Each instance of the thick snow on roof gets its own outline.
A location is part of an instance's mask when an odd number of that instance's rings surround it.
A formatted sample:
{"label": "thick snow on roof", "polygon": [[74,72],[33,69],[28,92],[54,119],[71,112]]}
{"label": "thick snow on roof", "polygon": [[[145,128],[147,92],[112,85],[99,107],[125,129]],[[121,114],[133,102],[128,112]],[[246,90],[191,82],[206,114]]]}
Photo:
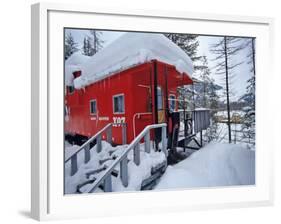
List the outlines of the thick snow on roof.
{"label": "thick snow on roof", "polygon": [[186,54],[183,50],[163,35],[162,34],[140,33],[126,33],[102,50],[93,56],[85,63],[81,67],[82,75],[74,80],[74,84],[75,88],[79,89],[84,87],[109,76],[115,73],[129,68],[155,59],[168,64],[174,65],[178,72],[187,74],[191,76],[193,72],[193,67],[191,59]]}
{"label": "thick snow on roof", "polygon": [[73,77],[73,72],[77,71],[81,71],[82,69],[82,65],[85,64],[90,57],[88,56],[83,55],[79,52],[77,52],[73,54],[65,61],[65,85],[70,86],[74,85],[73,84],[74,76]]}

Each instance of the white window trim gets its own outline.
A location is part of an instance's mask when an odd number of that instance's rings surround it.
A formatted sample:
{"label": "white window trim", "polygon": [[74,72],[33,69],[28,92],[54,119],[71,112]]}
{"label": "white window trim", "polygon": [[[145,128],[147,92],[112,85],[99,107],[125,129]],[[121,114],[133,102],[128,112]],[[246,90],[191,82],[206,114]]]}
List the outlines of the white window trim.
{"label": "white window trim", "polygon": [[[158,93],[158,89],[162,90],[161,91],[161,100],[162,102],[161,109],[157,108],[159,112],[160,111],[164,110],[164,95],[163,88],[161,86],[157,86],[157,104],[159,104],[158,99],[158,95],[159,97]],[[157,106],[158,108],[158,105]]]}
{"label": "white window trim", "polygon": [[[117,94],[112,96],[112,108],[113,106],[112,110],[113,108],[113,114],[125,114],[125,94],[123,93],[119,94]],[[124,112],[115,112],[114,109],[114,98],[116,97],[120,97],[118,96],[123,96],[124,104]]]}
{"label": "white window trim", "polygon": [[[98,111],[97,106],[98,108],[97,103],[97,99],[93,99],[91,100],[90,101],[90,115],[96,115],[97,113],[97,109]],[[91,106],[91,103],[95,101],[96,103],[96,112],[94,113],[92,113],[91,108],[92,110]]]}

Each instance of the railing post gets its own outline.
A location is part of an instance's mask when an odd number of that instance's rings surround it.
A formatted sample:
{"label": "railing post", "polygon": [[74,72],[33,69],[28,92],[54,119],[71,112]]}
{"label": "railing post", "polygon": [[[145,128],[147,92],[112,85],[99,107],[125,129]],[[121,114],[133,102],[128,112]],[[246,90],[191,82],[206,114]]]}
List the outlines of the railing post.
{"label": "railing post", "polygon": [[71,176],[72,176],[76,173],[78,169],[77,158],[77,154],[74,154],[71,158]]}
{"label": "railing post", "polygon": [[120,176],[123,186],[126,187],[128,186],[128,166],[127,155],[120,163]]}
{"label": "railing post", "polygon": [[167,145],[166,136],[167,138],[166,133],[166,126],[162,127],[162,150],[167,158],[168,155],[167,154]]}
{"label": "railing post", "polygon": [[124,146],[127,142],[126,127],[126,123],[122,123],[122,143]]}
{"label": "railing post", "polygon": [[107,137],[107,142],[111,144],[112,144],[112,125],[107,129],[106,133]]}
{"label": "railing post", "polygon": [[84,148],[84,163],[85,163],[89,162],[91,156],[90,155],[90,144],[87,144]]}
{"label": "railing post", "polygon": [[134,148],[134,163],[137,165],[141,164],[140,163],[140,146],[138,142]]}
{"label": "railing post", "polygon": [[104,183],[104,192],[112,192],[112,183],[111,174],[110,174],[105,178]]}
{"label": "railing post", "polygon": [[102,144],[101,139],[101,135],[102,134],[98,135],[96,141],[97,147],[97,151],[98,153],[102,151]]}
{"label": "railing post", "polygon": [[145,144],[145,152],[150,153],[150,134],[149,129],[144,138]]}

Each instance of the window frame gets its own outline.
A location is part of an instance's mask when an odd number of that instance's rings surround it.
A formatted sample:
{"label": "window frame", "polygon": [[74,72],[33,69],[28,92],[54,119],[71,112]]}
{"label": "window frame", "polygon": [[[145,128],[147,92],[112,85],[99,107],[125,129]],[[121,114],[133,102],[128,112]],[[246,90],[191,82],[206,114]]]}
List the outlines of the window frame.
{"label": "window frame", "polygon": [[[97,113],[97,99],[91,99],[90,102],[90,115],[96,115]],[[92,111],[92,102],[95,102],[96,106],[95,107],[96,110],[93,114]]]}
{"label": "window frame", "polygon": [[[156,95],[157,99],[157,108],[158,112],[160,110],[164,110],[164,97],[163,88],[161,86],[157,86],[157,97]],[[161,107],[161,108],[158,107],[159,105],[159,96],[161,96],[161,104],[162,102]],[[158,91],[160,88],[161,94],[162,95],[158,95]]]}
{"label": "window frame", "polygon": [[[120,94],[113,95],[112,98],[112,108],[113,106],[112,110],[113,108],[113,114],[125,114],[125,94],[124,93],[120,93]],[[118,97],[119,97],[122,96],[123,98],[123,103],[124,109],[123,107],[123,112],[115,112],[115,106],[114,108],[115,103],[114,99]]]}
{"label": "window frame", "polygon": [[[72,95],[75,91],[75,90],[74,86],[67,86],[67,91],[69,95]],[[71,88],[73,91],[70,91]]]}
{"label": "window frame", "polygon": [[[176,111],[176,99],[177,99],[175,94],[169,94],[169,98],[167,99],[171,99],[171,96],[175,97],[174,98],[174,104],[175,102],[174,106],[175,106],[173,111]],[[171,110],[170,105],[170,101],[171,101],[173,100],[168,100],[169,106],[169,110]]]}

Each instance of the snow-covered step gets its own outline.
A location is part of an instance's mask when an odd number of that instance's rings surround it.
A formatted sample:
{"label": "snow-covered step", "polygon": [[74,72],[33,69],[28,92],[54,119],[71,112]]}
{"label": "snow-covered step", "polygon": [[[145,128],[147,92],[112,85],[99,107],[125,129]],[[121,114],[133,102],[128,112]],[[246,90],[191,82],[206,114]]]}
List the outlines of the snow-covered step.
{"label": "snow-covered step", "polygon": [[[100,175],[104,172],[104,166],[107,168],[114,160],[109,160],[105,161],[102,165],[103,166],[99,165],[99,161],[107,158],[114,157],[118,158],[127,147],[127,145],[125,145],[114,147],[108,143],[102,140],[103,151],[99,153],[96,152],[95,147],[91,149],[91,160],[86,164],[84,164],[83,153],[78,159],[78,171],[75,175],[71,176],[69,164],[66,164],[65,175],[66,184],[65,185],[65,193],[77,193],[77,186],[88,181],[89,186],[94,183],[94,181],[90,181],[89,178],[93,179]],[[148,153],[145,152],[145,147],[143,143],[140,146],[140,159],[141,163],[138,167],[134,162],[134,153],[132,150],[128,155],[128,176],[129,178],[128,187],[124,187],[121,182],[120,178],[116,178],[117,172],[113,172],[112,179],[112,191],[127,191],[141,190],[142,181],[146,179],[151,176],[152,170],[156,170],[160,165],[166,162],[166,158],[164,152],[157,152],[153,149]],[[120,172],[120,168],[118,165],[115,170]],[[103,192],[100,188],[95,192]],[[100,173],[96,171],[100,169]],[[94,172],[93,176],[90,172]]]}
{"label": "snow-covered step", "polygon": [[[164,164],[165,169],[167,164],[167,147],[166,140],[162,141],[159,145],[159,150],[156,151],[150,139],[150,130],[156,128],[161,128],[162,132],[162,139],[166,139],[166,124],[156,124],[147,126],[129,145],[122,145],[115,147],[105,141],[101,141],[92,148],[86,152],[90,154],[83,153],[88,156],[89,160],[85,162],[80,158],[82,153],[76,153],[77,158],[75,158],[76,168],[76,172],[72,173],[73,169],[72,163],[65,163],[65,193],[74,193],[81,192],[90,193],[99,191],[100,188],[103,188],[105,192],[131,190],[140,190],[143,181],[152,175],[152,168]],[[88,144],[90,140],[84,146],[80,147],[81,151]],[[144,143],[140,143],[142,139],[144,139]],[[104,165],[105,169],[100,166]],[[90,175],[92,179],[89,181]]]}
{"label": "snow-covered step", "polygon": [[114,155],[111,157],[110,157],[103,159],[99,160],[99,164],[101,165],[107,161],[114,160],[118,157]]}

